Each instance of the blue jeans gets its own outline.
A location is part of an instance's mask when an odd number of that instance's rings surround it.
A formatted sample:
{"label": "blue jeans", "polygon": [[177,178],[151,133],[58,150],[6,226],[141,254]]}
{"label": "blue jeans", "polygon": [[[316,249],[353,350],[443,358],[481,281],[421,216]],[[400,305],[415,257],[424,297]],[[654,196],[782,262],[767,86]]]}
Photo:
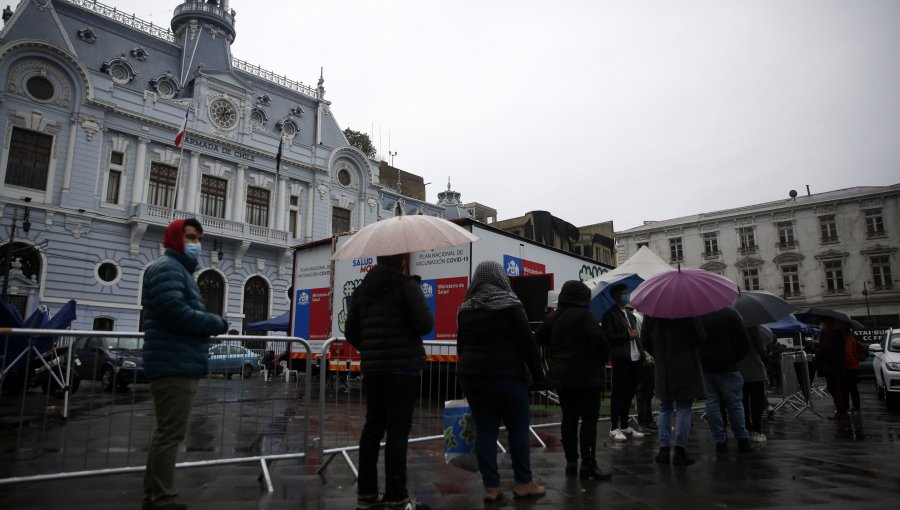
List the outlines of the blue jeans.
{"label": "blue jeans", "polygon": [[672,446],[672,415],[674,410],[675,416],[675,441],[674,446],[683,448],[687,447],[688,439],[691,428],[691,416],[692,400],[680,400],[676,401],[661,401],[658,419],[658,429],[661,448],[668,448]]}
{"label": "blue jeans", "polygon": [[705,403],[707,421],[711,435],[717,444],[722,444],[727,441],[727,437],[721,409],[722,403],[728,414],[728,419],[735,437],[739,440],[745,440],[749,438],[745,423],[742,395],[743,380],[740,372],[703,372],[706,383],[707,397]]}
{"label": "blue jeans", "polygon": [[506,427],[508,434],[508,447],[511,458],[515,481],[522,484],[532,481],[530,464],[529,413],[528,386],[524,380],[507,377],[461,375],[459,379],[472,412],[476,427],[475,452],[484,487],[493,488],[500,486],[500,477],[497,465],[497,441],[501,419]]}

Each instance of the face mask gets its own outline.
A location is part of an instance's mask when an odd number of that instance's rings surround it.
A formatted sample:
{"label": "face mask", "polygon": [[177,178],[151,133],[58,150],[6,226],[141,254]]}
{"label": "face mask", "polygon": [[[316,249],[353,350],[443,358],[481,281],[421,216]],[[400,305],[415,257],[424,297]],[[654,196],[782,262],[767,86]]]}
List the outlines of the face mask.
{"label": "face mask", "polygon": [[194,260],[198,259],[202,251],[202,246],[199,244],[185,244],[184,249],[185,255]]}
{"label": "face mask", "polygon": [[628,293],[623,293],[620,297],[620,302],[623,306],[630,303],[630,294]]}

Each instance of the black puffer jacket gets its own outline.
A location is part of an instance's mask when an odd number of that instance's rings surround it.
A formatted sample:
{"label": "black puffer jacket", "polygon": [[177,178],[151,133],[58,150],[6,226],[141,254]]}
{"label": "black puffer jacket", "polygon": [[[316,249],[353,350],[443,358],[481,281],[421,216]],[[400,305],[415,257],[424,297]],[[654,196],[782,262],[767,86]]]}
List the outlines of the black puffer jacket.
{"label": "black puffer jacket", "polygon": [[353,294],[345,328],[346,339],[360,351],[362,373],[373,375],[395,373],[418,372],[424,367],[425,353],[421,337],[429,333],[433,327],[433,317],[418,283],[415,279],[382,265],[376,265],[366,276]]}
{"label": "black puffer jacket", "polygon": [[750,340],[742,318],[737,310],[730,306],[706,315],[700,318],[708,339],[700,348],[700,355],[704,372],[731,372],[738,371],[737,362],[743,358],[749,350]]}
{"label": "black puffer jacket", "polygon": [[458,375],[489,376],[502,376],[537,382],[543,381],[544,377],[537,348],[523,306],[513,306],[497,310],[472,309],[459,311],[457,318],[457,350],[459,357],[457,371]]}
{"label": "black puffer jacket", "polygon": [[537,340],[541,345],[549,347],[549,370],[547,381],[552,388],[578,390],[600,388],[604,387],[604,365],[608,356],[607,341],[597,320],[588,308],[590,300],[590,289],[580,281],[567,281],[562,287],[559,297],[559,308],[547,317],[536,333]]}

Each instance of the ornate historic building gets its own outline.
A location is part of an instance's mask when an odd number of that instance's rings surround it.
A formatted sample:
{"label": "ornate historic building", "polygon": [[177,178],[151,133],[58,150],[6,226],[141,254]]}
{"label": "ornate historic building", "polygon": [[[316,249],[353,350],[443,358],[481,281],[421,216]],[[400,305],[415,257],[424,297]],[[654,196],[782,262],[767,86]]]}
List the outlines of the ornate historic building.
{"label": "ornate historic building", "polygon": [[[6,10],[0,38],[0,131],[4,139],[0,156],[0,274],[9,301],[26,313],[40,301],[53,311],[70,298],[78,300],[76,328],[138,330],[142,272],[160,254],[163,229],[172,218],[198,217],[204,225],[203,256],[197,278],[211,311],[224,315],[234,328],[287,311],[292,246],[337,232],[354,230],[399,211],[440,215],[444,208],[400,193],[395,182],[381,182],[378,164],[348,144],[325,96],[323,76],[313,88],[232,57],[230,47],[236,36],[235,13],[227,1],[186,1],[175,8],[170,29],[156,26],[91,0],[22,0],[14,11]],[[175,146],[176,132],[187,122],[180,149]]]}
{"label": "ornate historic building", "polygon": [[784,200],[654,222],[616,233],[620,260],[624,261],[644,244],[669,263],[718,272],[738,283],[741,289],[750,290],[764,289],[786,298],[797,307],[820,306],[842,311],[871,327],[900,326],[900,288],[898,284],[898,248],[900,244],[900,184],[880,187],[860,187],[799,196],[795,190]]}

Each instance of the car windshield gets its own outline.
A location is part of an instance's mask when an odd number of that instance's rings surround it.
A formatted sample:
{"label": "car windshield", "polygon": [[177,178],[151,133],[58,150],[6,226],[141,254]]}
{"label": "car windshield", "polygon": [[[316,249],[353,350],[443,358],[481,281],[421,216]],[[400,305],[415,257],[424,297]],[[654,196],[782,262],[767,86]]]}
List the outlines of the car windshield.
{"label": "car windshield", "polygon": [[107,338],[105,340],[109,349],[116,350],[138,350],[143,348],[143,338]]}

